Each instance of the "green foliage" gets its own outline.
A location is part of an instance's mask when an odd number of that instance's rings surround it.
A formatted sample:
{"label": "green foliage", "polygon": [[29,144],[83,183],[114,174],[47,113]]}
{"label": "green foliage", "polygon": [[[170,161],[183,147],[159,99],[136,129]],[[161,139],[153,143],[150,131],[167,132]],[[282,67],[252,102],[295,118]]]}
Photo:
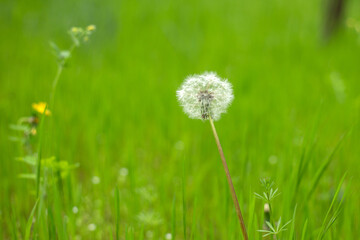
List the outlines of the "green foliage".
{"label": "green foliage", "polygon": [[257,198],[262,200],[270,204],[276,197],[280,195],[279,191],[278,193],[278,189],[277,187],[274,191],[273,187],[275,184],[275,182],[270,179],[263,178],[265,179],[260,179],[261,184],[265,190],[262,195],[258,194],[259,193],[254,193]]}
{"label": "green foliage", "polygon": [[269,230],[258,230],[259,232],[264,233],[263,236],[264,237],[270,236],[272,235],[276,236],[278,235],[282,232],[288,230],[285,227],[289,224],[290,224],[291,221],[289,221],[283,225],[281,225],[281,216],[276,225],[277,226],[273,226],[270,222],[266,221],[267,226],[271,229]]}
{"label": "green foliage", "polygon": [[36,207],[38,203],[38,200],[37,200],[31,212],[28,220],[26,224],[26,227],[25,238],[23,239],[27,240],[31,239],[30,237],[31,229],[32,225],[33,227],[33,218],[35,213]]}
{"label": "green foliage", "polygon": [[[0,2],[0,153],[0,239],[24,239],[30,216],[36,202],[36,173],[40,162],[39,198],[34,215],[35,222],[30,231],[30,238],[38,239],[59,238],[60,234],[65,239],[116,239],[116,230],[121,239],[165,239],[167,232],[175,239],[240,239],[241,233],[228,191],[220,160],[208,124],[188,119],[178,104],[175,93],[186,76],[212,70],[232,82],[235,100],[216,125],[251,239],[260,240],[264,220],[263,201],[255,199],[254,191],[266,199],[281,192],[272,202],[274,221],[270,223],[276,231],[278,218],[292,221],[280,235],[281,239],[316,239],[320,233],[323,239],[358,239],[360,232],[358,226],[360,207],[359,179],[360,133],[359,123],[360,101],[359,67],[360,45],[356,24],[350,28],[340,21],[338,32],[325,44],[320,38],[323,19],[323,1],[232,1],[197,0],[191,1],[83,1],[17,1],[5,0]],[[96,23],[96,33],[85,43],[85,35],[70,36],[66,31],[74,25],[85,26],[89,23]],[[31,109],[31,103],[47,100],[51,116],[45,116],[43,130],[40,131],[41,114]],[[351,0],[347,4],[344,19],[360,20],[360,2]],[[137,216],[151,212],[161,220],[161,224],[144,226]],[[259,178],[273,179],[276,183],[265,196],[258,183]],[[329,208],[345,171],[346,177],[328,215]],[[341,146],[332,154],[337,142],[349,129],[353,130],[341,142]],[[121,198],[116,212],[114,191],[117,186]],[[49,100],[53,84],[56,91],[56,101]],[[38,152],[39,134],[43,134],[42,151]],[[183,161],[187,174],[181,174]],[[61,161],[66,161],[68,165],[61,167]],[[59,81],[52,80],[59,74]]]}
{"label": "green foliage", "polygon": [[[343,183],[346,176],[346,174],[344,174],[338,185],[337,189],[335,193],[330,206],[327,212],[317,238],[318,240],[324,238],[327,232],[337,219],[338,218],[341,211],[342,205],[345,195],[346,194],[342,194],[340,201],[337,203],[335,202],[338,200],[338,196],[340,192]],[[337,208],[333,211],[334,207]],[[330,215],[333,210],[331,217]]]}

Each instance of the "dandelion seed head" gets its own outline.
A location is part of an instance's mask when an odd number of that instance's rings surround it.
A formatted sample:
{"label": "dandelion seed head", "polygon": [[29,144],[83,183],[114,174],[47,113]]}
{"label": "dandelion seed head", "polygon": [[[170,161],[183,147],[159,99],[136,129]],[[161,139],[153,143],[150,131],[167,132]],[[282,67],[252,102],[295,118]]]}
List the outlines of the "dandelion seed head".
{"label": "dandelion seed head", "polygon": [[152,231],[148,230],[146,233],[146,237],[150,239],[152,239],[154,235]]}
{"label": "dandelion seed head", "polygon": [[184,82],[180,88],[177,92],[177,96],[178,100],[184,111],[190,118],[194,119],[198,119],[205,120],[211,118],[215,120],[220,120],[221,114],[226,112],[227,108],[231,103],[234,97],[233,94],[232,85],[225,79],[221,79],[216,73],[210,72],[205,72],[204,74],[198,75],[193,75],[186,78]]}
{"label": "dandelion seed head", "polygon": [[75,205],[72,209],[72,211],[75,215],[76,214],[78,213],[78,209]]}
{"label": "dandelion seed head", "polygon": [[100,178],[97,176],[93,176],[91,180],[94,185],[96,185],[100,183]]}
{"label": "dandelion seed head", "polygon": [[175,148],[180,151],[182,151],[184,148],[184,142],[180,140],[175,143]]}
{"label": "dandelion seed head", "polygon": [[278,157],[274,155],[271,155],[268,160],[271,165],[275,165],[278,161]]}
{"label": "dandelion seed head", "polygon": [[96,229],[96,225],[93,223],[92,223],[88,225],[88,230],[91,231],[95,231]]}
{"label": "dandelion seed head", "polygon": [[121,168],[119,171],[120,176],[125,177],[127,176],[129,172],[127,168]]}

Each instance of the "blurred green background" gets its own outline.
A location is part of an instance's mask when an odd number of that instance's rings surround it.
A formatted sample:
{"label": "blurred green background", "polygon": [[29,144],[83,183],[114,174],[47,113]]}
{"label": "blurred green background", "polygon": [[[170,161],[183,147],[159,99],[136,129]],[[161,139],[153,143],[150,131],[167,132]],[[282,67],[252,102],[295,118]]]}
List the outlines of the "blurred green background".
{"label": "blurred green background", "polygon": [[[70,239],[109,239],[114,233],[114,189],[118,186],[120,193],[120,232],[123,237],[130,231],[135,231],[134,239],[165,239],[165,233],[175,233],[174,239],[183,239],[183,223],[182,181],[185,187],[186,225],[188,239],[239,239],[240,232],[209,123],[187,118],[177,102],[175,92],[187,75],[213,70],[233,84],[235,99],[228,111],[216,125],[252,239],[261,239],[261,235],[254,230],[262,228],[263,202],[254,199],[253,192],[261,192],[260,178],[271,177],[282,194],[274,201],[274,214],[276,218],[291,219],[296,204],[295,236],[299,239],[307,218],[308,224],[306,239],[315,239],[337,186],[344,173],[348,172],[342,192],[349,186],[351,194],[347,194],[342,212],[328,235],[329,239],[355,239],[359,236],[360,188],[359,173],[360,49],[359,34],[345,23],[348,18],[360,19],[360,3],[353,0],[347,1],[344,18],[335,34],[326,42],[322,37],[325,10],[323,1],[257,1],[199,1],[113,1],[19,1],[1,0],[0,5],[0,216],[0,234],[4,239],[23,238],[27,219],[36,200],[34,181],[17,178],[19,174],[31,172],[30,167],[14,159],[22,154],[21,147],[8,139],[14,132],[8,127],[21,117],[30,115],[32,102],[47,101],[57,66],[48,41],[56,42],[61,49],[67,49],[72,43],[67,31],[74,26],[96,25],[96,30],[89,41],[75,50],[59,81],[51,118],[52,126],[43,149],[45,157],[53,156],[71,163],[80,163],[80,167],[71,172],[64,187],[69,199],[62,208],[63,224]],[[343,134],[352,129],[351,133],[345,139],[321,178],[312,198],[307,199],[306,194],[317,171]],[[295,195],[294,185],[302,153],[312,140],[313,128],[315,133],[315,143],[308,166]],[[282,239],[290,239],[289,229]],[[254,202],[254,211],[249,210]]]}

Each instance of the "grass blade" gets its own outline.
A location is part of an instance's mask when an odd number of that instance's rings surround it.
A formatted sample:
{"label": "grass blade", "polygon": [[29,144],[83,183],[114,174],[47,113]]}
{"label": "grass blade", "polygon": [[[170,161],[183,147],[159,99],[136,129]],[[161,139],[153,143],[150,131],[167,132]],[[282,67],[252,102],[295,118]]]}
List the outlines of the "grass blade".
{"label": "grass blade", "polygon": [[176,198],[175,194],[173,199],[172,206],[172,228],[171,232],[172,234],[172,238],[175,239],[176,237]]}
{"label": "grass blade", "polygon": [[332,151],[331,153],[326,160],[325,160],[316,173],[314,178],[307,196],[307,200],[308,199],[311,197],[319,182],[324,173],[330,164],[335,154],[340,147],[342,142],[344,141],[345,137],[349,135],[350,131],[346,132],[348,133],[343,134]]}
{"label": "grass blade", "polygon": [[193,217],[191,231],[190,235],[190,239],[194,239],[195,231],[197,223],[196,218],[197,220],[197,211],[196,213],[197,207],[197,197],[195,197],[193,209]]}
{"label": "grass blade", "polygon": [[[324,236],[326,232],[325,225],[327,221],[329,215],[331,211],[332,210],[339,193],[344,180],[347,174],[348,173],[345,173],[339,183],[336,191],[334,195],[330,206],[327,212],[323,222],[318,236],[317,239],[322,239]],[[343,194],[342,199],[339,205],[341,204],[344,197],[344,195]]]}
{"label": "grass blade", "polygon": [[185,191],[185,160],[183,163],[183,167],[182,184],[182,197],[183,213],[183,228],[184,240],[188,239],[187,238],[186,223],[186,208]]}
{"label": "grass blade", "polygon": [[26,224],[25,236],[25,240],[26,240],[30,239],[31,229],[33,221],[33,219],[37,205],[39,201],[38,199],[35,203],[35,204],[31,212]]}
{"label": "grass blade", "polygon": [[116,227],[115,225],[116,233],[116,240],[119,240],[120,238],[120,225],[119,227],[120,221],[120,207],[119,190],[117,186],[115,189],[115,203],[116,219]]}
{"label": "grass blade", "polygon": [[295,208],[293,214],[291,228],[290,232],[289,239],[295,239],[295,233],[294,235],[295,229],[295,220],[297,208],[297,205],[295,205]]}
{"label": "grass blade", "polygon": [[306,232],[307,231],[308,219],[305,220],[307,221],[305,221],[303,229],[302,234],[301,240],[305,240]]}

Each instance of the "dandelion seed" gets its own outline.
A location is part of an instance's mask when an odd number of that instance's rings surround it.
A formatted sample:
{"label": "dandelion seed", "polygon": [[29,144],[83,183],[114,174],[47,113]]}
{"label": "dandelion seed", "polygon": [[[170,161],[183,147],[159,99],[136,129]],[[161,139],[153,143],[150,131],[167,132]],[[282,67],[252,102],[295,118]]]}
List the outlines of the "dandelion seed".
{"label": "dandelion seed", "polygon": [[172,238],[172,234],[170,233],[168,233],[165,235],[165,239],[167,240],[171,240]]}
{"label": "dandelion seed", "polygon": [[181,140],[175,143],[175,148],[180,151],[182,151],[184,148],[184,144]]}
{"label": "dandelion seed", "polygon": [[160,225],[163,221],[159,213],[151,211],[147,211],[149,212],[141,212],[141,213],[137,215],[137,220],[142,224],[146,226],[150,226],[154,227]]}
{"label": "dandelion seed", "polygon": [[93,223],[92,223],[88,225],[88,230],[91,231],[95,231],[96,229],[96,225]]}
{"label": "dandelion seed", "polygon": [[43,114],[44,112],[45,110],[45,114],[46,116],[50,116],[51,115],[51,111],[48,109],[46,109],[46,112],[45,109],[47,107],[47,103],[43,102],[38,102],[40,103],[34,103],[32,104],[32,108],[37,112],[41,114]]}
{"label": "dandelion seed", "polygon": [[78,213],[78,209],[75,205],[72,209],[72,211],[75,215],[76,214]]}
{"label": "dandelion seed", "polygon": [[150,239],[152,239],[154,234],[153,233],[152,231],[148,230],[146,233],[146,237]]}
{"label": "dandelion seed", "polygon": [[219,120],[222,113],[225,113],[228,107],[234,98],[233,93],[232,86],[226,79],[222,79],[218,77],[216,73],[210,72],[206,72],[201,75],[193,75],[186,78],[185,81],[177,92],[177,96],[178,100],[183,108],[184,112],[192,119],[199,119],[206,120],[210,117],[214,120]]}
{"label": "dandelion seed", "polygon": [[93,176],[91,181],[92,181],[93,184],[96,185],[100,183],[100,178],[97,176]]}
{"label": "dandelion seed", "polygon": [[278,161],[278,157],[274,155],[271,155],[268,160],[271,165],[275,165]]}
{"label": "dandelion seed", "polygon": [[122,183],[124,183],[126,180],[129,173],[129,170],[126,168],[121,168],[119,171],[118,181]]}
{"label": "dandelion seed", "polygon": [[128,174],[128,169],[126,168],[121,168],[119,171],[119,175],[123,177],[126,177]]}

